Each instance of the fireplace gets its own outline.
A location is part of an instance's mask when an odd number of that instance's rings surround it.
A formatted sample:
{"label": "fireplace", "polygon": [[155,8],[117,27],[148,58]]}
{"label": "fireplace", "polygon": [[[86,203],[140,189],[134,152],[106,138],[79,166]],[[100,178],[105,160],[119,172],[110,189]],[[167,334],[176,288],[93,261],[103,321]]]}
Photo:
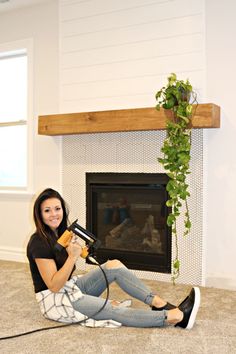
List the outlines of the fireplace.
{"label": "fireplace", "polygon": [[96,235],[102,244],[96,252],[96,257],[101,264],[109,259],[119,258],[128,268],[139,270],[154,271],[165,273],[171,273],[171,230],[166,224],[166,219],[170,211],[166,206],[166,201],[168,198],[168,194],[166,190],[166,185],[168,181],[168,176],[163,173],[86,173],[86,228]]}

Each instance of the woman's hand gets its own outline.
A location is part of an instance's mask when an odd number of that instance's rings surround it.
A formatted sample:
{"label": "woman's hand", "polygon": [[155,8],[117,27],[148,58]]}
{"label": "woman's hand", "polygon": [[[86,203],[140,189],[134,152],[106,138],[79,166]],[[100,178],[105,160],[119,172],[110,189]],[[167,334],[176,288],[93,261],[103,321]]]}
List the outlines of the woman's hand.
{"label": "woman's hand", "polygon": [[78,241],[78,239],[76,235],[73,235],[71,240],[67,248],[66,249],[69,257],[75,258],[76,259],[81,256],[82,250],[82,248]]}

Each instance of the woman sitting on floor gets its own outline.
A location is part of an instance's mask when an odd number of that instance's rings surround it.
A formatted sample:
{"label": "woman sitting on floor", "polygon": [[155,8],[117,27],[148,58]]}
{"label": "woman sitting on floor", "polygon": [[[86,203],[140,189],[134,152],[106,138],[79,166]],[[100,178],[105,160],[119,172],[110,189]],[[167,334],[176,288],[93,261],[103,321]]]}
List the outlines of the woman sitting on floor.
{"label": "woman sitting on floor", "polygon": [[50,188],[43,191],[36,199],[33,211],[36,230],[30,239],[27,248],[27,256],[29,260],[30,268],[37,300],[43,315],[47,318],[57,321],[70,323],[83,321],[80,323],[88,326],[105,325],[115,326],[120,325],[134,327],[161,327],[169,325],[189,329],[193,327],[200,304],[200,291],[198,287],[193,287],[190,293],[178,307],[167,302],[154,293],[123,264],[118,260],[111,260],[102,265],[109,284],[113,282],[117,283],[123,291],[146,304],[148,309],[139,309],[121,306],[109,300],[104,307],[104,299],[100,296],[106,289],[106,282],[102,271],[98,268],[90,271],[82,276],[72,276],[76,263],[82,252],[82,247],[77,241],[77,236],[73,237],[68,246],[59,253],[55,248],[57,240],[68,227],[68,213],[65,202],[58,192]]}

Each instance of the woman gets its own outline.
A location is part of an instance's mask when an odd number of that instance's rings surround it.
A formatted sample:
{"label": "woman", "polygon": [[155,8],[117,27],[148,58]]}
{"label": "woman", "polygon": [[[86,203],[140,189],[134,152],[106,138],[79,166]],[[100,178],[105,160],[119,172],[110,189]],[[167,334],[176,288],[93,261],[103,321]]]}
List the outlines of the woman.
{"label": "woman", "polygon": [[37,300],[44,316],[50,319],[62,322],[76,322],[83,321],[83,324],[90,326],[101,325],[101,320],[105,320],[107,325],[121,325],[133,327],[162,327],[168,325],[189,329],[193,327],[200,303],[200,291],[198,287],[194,287],[184,301],[177,307],[165,301],[156,294],[152,293],[150,289],[118,260],[107,261],[102,267],[109,283],[116,282],[126,293],[148,305],[148,309],[139,309],[124,307],[108,301],[104,308],[104,299],[100,297],[106,288],[106,282],[102,271],[98,267],[82,276],[72,276],[76,263],[82,252],[81,246],[74,237],[65,249],[60,252],[56,251],[55,246],[57,240],[68,227],[68,213],[65,201],[58,192],[52,189],[46,189],[36,199],[33,212],[36,231],[31,237],[27,247],[27,256],[29,260],[32,277]]}

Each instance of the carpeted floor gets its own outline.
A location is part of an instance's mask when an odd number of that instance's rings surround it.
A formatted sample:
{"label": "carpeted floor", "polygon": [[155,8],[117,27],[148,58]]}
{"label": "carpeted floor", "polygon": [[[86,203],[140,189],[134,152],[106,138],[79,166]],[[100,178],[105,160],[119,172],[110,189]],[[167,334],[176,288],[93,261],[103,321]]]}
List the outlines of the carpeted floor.
{"label": "carpeted floor", "polygon": [[[174,327],[144,329],[123,327],[114,329],[104,328],[86,328],[76,325],[68,327],[33,333],[25,336],[0,341],[0,353],[33,354],[56,354],[74,353],[89,354],[124,354],[179,353],[183,354],[187,353],[232,354],[236,353],[236,291],[201,287],[202,298],[201,305],[194,328],[189,331]],[[23,263],[0,261],[1,316],[0,321],[0,338],[40,328],[59,325],[59,324],[45,319],[41,316],[34,295],[28,265]],[[158,288],[158,293],[165,299],[177,304],[190,292],[191,286],[178,284],[174,286],[169,283],[144,280],[155,292]],[[121,300],[129,297],[119,289],[115,284],[110,287],[110,298]],[[135,299],[132,306],[139,307],[145,307]]]}

